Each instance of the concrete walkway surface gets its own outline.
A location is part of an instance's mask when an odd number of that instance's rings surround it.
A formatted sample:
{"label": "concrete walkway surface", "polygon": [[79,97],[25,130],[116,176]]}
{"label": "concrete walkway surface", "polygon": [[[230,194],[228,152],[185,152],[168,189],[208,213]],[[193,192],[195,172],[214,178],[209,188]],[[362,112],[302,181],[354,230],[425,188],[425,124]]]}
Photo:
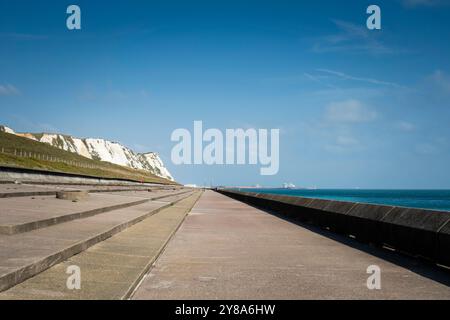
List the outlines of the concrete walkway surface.
{"label": "concrete walkway surface", "polygon": [[[154,261],[165,245],[199,197],[199,191],[167,208],[162,210],[139,223],[117,234],[62,262],[0,294],[0,299],[122,299],[128,297]],[[68,266],[79,266],[81,273],[81,290],[68,290],[66,283],[68,276],[66,273]]]}
{"label": "concrete walkway surface", "polygon": [[[19,283],[28,278],[35,275],[60,262],[116,234],[156,213],[160,210],[170,206],[176,201],[186,198],[190,193],[184,193],[166,200],[164,198],[153,201],[146,199],[144,203],[102,213],[22,233],[7,235],[0,234],[0,290],[4,290]],[[124,196],[122,201],[140,198]]]}
{"label": "concrete walkway surface", "polygon": [[[352,239],[309,227],[295,224],[212,191],[205,191],[152,269],[133,295],[133,299],[450,299],[449,273],[396,253],[359,243]],[[368,277],[367,268],[374,265],[381,269],[381,290],[369,290],[366,285]]]}

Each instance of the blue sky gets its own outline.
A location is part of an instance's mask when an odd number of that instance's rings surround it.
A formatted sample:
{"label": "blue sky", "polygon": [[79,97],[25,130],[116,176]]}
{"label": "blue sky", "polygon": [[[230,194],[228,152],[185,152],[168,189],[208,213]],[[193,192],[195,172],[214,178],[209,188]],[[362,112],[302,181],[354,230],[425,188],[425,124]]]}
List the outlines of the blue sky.
{"label": "blue sky", "polygon": [[[308,4],[296,1],[45,1],[0,0],[0,122],[20,131],[66,133],[81,137],[100,137],[120,142],[139,152],[158,151],[172,174],[182,183],[279,186],[284,182],[292,182],[299,186],[314,186],[328,188],[450,188],[450,37],[450,1],[428,0],[360,1],[312,1]],[[178,128],[192,129],[194,120],[202,120],[205,128],[280,128],[280,170],[276,176],[259,176],[259,166],[241,166],[173,165],[170,159],[172,131]],[[79,4],[82,12],[82,30],[70,31],[65,27],[66,9],[69,4]],[[371,31],[366,28],[366,7],[371,4],[379,4],[382,14],[382,29]]]}

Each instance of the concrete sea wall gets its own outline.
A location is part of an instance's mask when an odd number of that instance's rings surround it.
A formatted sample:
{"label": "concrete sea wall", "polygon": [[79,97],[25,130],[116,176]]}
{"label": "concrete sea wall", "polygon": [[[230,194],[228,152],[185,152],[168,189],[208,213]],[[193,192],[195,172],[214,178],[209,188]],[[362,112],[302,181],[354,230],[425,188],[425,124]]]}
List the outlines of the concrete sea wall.
{"label": "concrete sea wall", "polygon": [[413,256],[417,256],[445,266],[450,266],[450,212],[446,212],[409,208],[329,200],[239,191],[224,189],[217,189],[216,191],[235,199],[263,209],[269,210],[296,221],[313,224],[341,234],[350,235],[361,241],[390,247]]}

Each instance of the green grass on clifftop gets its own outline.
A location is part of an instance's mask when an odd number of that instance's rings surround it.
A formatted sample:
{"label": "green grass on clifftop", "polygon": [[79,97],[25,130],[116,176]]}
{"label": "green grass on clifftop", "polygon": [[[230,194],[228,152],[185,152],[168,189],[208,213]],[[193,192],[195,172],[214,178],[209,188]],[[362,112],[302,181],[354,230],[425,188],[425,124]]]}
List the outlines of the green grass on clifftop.
{"label": "green grass on clifftop", "polygon": [[[128,179],[133,181],[166,184],[176,184],[176,183],[154,175],[144,170],[138,170],[102,161],[89,159],[74,153],[59,149],[50,145],[4,132],[0,132],[0,165],[5,166],[61,172],[75,174],[80,174],[100,178]],[[48,161],[47,157],[57,158],[59,161]],[[28,153],[26,157],[20,156],[20,151]]]}

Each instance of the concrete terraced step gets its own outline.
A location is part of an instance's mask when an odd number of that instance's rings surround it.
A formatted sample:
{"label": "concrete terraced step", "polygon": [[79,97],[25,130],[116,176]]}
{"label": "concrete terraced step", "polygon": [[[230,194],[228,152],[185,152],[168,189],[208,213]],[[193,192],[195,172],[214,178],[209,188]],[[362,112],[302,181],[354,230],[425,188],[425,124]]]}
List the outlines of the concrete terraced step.
{"label": "concrete terraced step", "polygon": [[[0,294],[0,299],[34,299],[127,299],[151,267],[170,239],[200,196],[201,192],[196,192],[168,208],[162,210],[139,223],[110,238],[95,245],[84,251],[5,291]],[[81,272],[81,290],[68,290],[66,283],[69,276],[66,272],[68,267],[73,265],[78,266]]]}
{"label": "concrete terraced step", "polygon": [[[173,205],[173,202],[147,201],[145,203],[131,207],[116,210],[81,219],[75,220],[45,228],[31,231],[23,234],[7,235],[0,235],[0,291],[7,289],[88,248],[114,235],[163,209]],[[185,198],[192,193],[183,193],[176,198],[175,202]]]}
{"label": "concrete terraced step", "polygon": [[176,200],[177,198],[177,194],[173,194],[171,195],[169,194],[164,197],[159,197],[152,200],[159,201],[163,201],[167,202],[167,201],[171,202]]}
{"label": "concrete terraced step", "polygon": [[35,196],[56,195],[56,191],[67,190],[72,190],[77,189],[86,190],[92,193],[112,192],[131,191],[146,191],[150,189],[157,191],[162,190],[173,190],[173,188],[155,187],[151,186],[143,187],[110,187],[100,186],[96,187],[92,186],[76,185],[41,185],[19,184],[0,184],[0,198],[24,197]]}
{"label": "concrete terraced step", "polygon": [[150,191],[152,192],[146,191],[129,191],[131,190],[122,191],[116,192],[118,191],[109,192],[105,192],[101,194],[105,194],[116,195],[125,196],[138,197],[156,200],[156,199],[168,196],[176,195],[181,194],[186,192],[190,192],[189,188],[188,190],[181,190],[176,191],[170,190],[164,190]]}
{"label": "concrete terraced step", "polygon": [[145,196],[141,198],[138,193],[128,195],[126,197],[119,192],[115,194],[91,194],[88,199],[77,202],[66,201],[49,196],[22,198],[14,198],[0,199],[0,234],[9,235],[26,232],[37,229],[51,226],[73,220],[83,218],[110,211],[141,204],[147,201],[170,197],[183,192],[161,192],[153,194],[149,192],[141,191]]}
{"label": "concrete terraced step", "polygon": [[54,188],[49,188],[45,186],[40,187],[29,185],[17,184],[10,183],[6,184],[0,184],[0,198],[5,198],[21,196],[49,195],[55,195],[57,190]]}

